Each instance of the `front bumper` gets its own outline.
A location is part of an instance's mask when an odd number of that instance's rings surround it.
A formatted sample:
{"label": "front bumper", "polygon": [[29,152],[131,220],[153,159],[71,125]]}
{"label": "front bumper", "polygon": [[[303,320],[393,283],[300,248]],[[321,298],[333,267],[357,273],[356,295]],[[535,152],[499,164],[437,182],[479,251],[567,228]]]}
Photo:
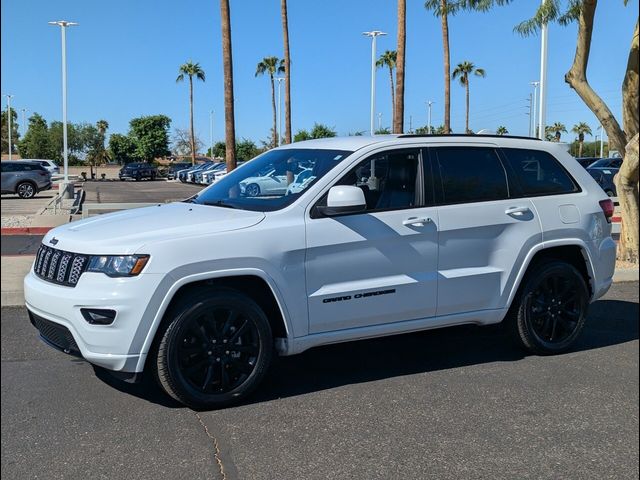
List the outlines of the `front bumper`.
{"label": "front bumper", "polygon": [[[31,318],[34,318],[37,327],[45,341],[58,349],[78,354],[91,363],[110,370],[125,372],[135,372],[140,356],[141,342],[140,337],[146,337],[146,332],[137,336],[141,319],[147,306],[144,300],[151,298],[163,276],[154,274],[142,274],[137,277],[114,279],[100,273],[83,273],[75,288],[53,284],[40,279],[31,270],[24,280],[25,303]],[[82,308],[100,308],[116,310],[117,314],[111,325],[92,325],[85,320],[80,310]],[[55,341],[65,335],[60,334],[51,339],[51,329],[61,332],[66,329],[70,336],[65,342]],[[42,323],[50,329],[44,332]]]}

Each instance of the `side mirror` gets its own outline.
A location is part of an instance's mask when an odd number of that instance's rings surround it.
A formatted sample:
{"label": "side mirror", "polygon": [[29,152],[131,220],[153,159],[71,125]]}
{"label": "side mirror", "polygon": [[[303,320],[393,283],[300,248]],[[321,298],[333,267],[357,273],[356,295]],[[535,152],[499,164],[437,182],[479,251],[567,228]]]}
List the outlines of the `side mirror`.
{"label": "side mirror", "polygon": [[366,202],[363,191],[359,187],[351,186],[334,186],[329,191],[327,201],[327,206],[317,206],[319,213],[325,216],[333,216],[337,215],[362,212],[366,210]]}

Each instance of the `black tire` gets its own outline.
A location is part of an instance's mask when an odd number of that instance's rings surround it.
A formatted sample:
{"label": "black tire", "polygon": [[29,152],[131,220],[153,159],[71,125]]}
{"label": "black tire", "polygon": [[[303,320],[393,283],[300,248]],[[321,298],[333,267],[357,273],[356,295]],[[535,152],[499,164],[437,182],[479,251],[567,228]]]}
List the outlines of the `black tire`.
{"label": "black tire", "polygon": [[20,182],[16,187],[16,193],[20,198],[27,199],[33,198],[37,192],[37,187],[33,183],[24,181],[26,182]]}
{"label": "black tire", "polygon": [[236,403],[247,397],[262,381],[270,365],[273,354],[272,332],[267,317],[259,306],[249,296],[231,289],[218,288],[195,290],[181,298],[167,315],[164,329],[158,333],[159,342],[155,351],[155,373],[160,385],[169,396],[194,409],[213,409]]}
{"label": "black tire", "polygon": [[120,181],[125,181],[125,178],[120,178]]}
{"label": "black tire", "polygon": [[260,195],[261,191],[260,186],[257,184],[253,183],[246,186],[245,191],[246,196],[251,197],[256,197]]}
{"label": "black tire", "polygon": [[150,181],[155,181],[156,176],[155,173],[151,173],[150,179],[152,180]]}
{"label": "black tire", "polygon": [[567,351],[575,341],[584,327],[590,298],[586,282],[582,274],[572,265],[562,261],[551,260],[536,265],[527,274],[506,318],[509,328],[516,342],[534,354],[543,355],[557,354]]}
{"label": "black tire", "polygon": [[137,173],[135,177],[135,181],[141,181],[142,177],[140,173]]}

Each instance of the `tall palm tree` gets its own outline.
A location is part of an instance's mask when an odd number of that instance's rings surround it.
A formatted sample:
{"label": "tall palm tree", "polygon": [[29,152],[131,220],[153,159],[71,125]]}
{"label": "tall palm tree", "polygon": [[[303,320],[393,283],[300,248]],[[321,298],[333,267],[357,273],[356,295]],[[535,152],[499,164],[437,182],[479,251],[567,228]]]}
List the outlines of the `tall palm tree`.
{"label": "tall palm tree", "polygon": [[395,106],[395,94],[394,79],[393,72],[396,67],[397,52],[387,50],[380,56],[376,63],[377,68],[382,68],[387,67],[389,70],[391,91],[392,109],[392,119],[394,118]]}
{"label": "tall palm tree", "polygon": [[285,78],[285,143],[290,144],[292,141],[291,118],[291,92],[290,88],[291,82],[291,68],[288,25],[288,19],[287,0],[281,0],[281,15],[283,31],[284,60]]}
{"label": "tall palm tree", "polygon": [[555,141],[558,142],[560,141],[562,132],[563,133],[567,133],[567,129],[566,129],[565,125],[560,122],[555,122],[554,124],[548,127],[549,131],[553,133],[555,138]]}
{"label": "tall palm tree", "polygon": [[496,131],[497,135],[505,135],[509,133],[507,128],[504,126],[499,126]]}
{"label": "tall palm tree", "polygon": [[472,62],[465,61],[458,64],[452,73],[453,79],[459,78],[460,84],[465,87],[466,93],[466,113],[465,132],[469,134],[469,99],[470,95],[469,82],[469,75],[473,74],[480,77],[485,77],[486,74],[484,69],[476,68]]}
{"label": "tall palm tree", "polygon": [[403,133],[404,125],[404,102],[405,80],[405,57],[406,35],[406,0],[398,0],[397,9],[397,50],[396,73],[396,88],[395,103],[393,123],[393,133]]}
{"label": "tall palm tree", "polygon": [[223,56],[224,82],[225,122],[225,158],[227,171],[230,172],[236,168],[236,158],[234,105],[233,74],[231,35],[231,24],[230,17],[229,0],[220,0]]}
{"label": "tall palm tree", "polygon": [[582,157],[583,151],[583,146],[585,134],[592,136],[592,131],[589,125],[585,122],[579,122],[572,128],[572,132],[578,134],[579,148],[578,157]]}
{"label": "tall palm tree", "polygon": [[278,73],[283,73],[285,70],[284,61],[274,56],[266,57],[257,64],[255,76],[258,77],[259,75],[268,74],[270,79],[272,99],[273,119],[273,134],[272,147],[275,148],[278,143],[278,136],[280,132],[277,131],[277,115],[275,95],[275,87],[274,76]]}
{"label": "tall palm tree", "polygon": [[443,42],[444,64],[444,125],[445,133],[450,133],[451,127],[450,104],[451,106],[450,94],[451,74],[449,37],[448,16],[456,13],[458,9],[462,7],[460,0],[428,0],[424,3],[426,9],[433,11],[434,15],[441,18],[441,26]]}
{"label": "tall palm tree", "polygon": [[190,136],[191,150],[192,164],[195,165],[196,153],[196,149],[193,118],[193,77],[204,82],[205,80],[205,73],[199,63],[194,63],[190,60],[179,67],[179,74],[176,79],[177,83],[184,81],[186,75],[189,80],[189,93],[190,115]]}

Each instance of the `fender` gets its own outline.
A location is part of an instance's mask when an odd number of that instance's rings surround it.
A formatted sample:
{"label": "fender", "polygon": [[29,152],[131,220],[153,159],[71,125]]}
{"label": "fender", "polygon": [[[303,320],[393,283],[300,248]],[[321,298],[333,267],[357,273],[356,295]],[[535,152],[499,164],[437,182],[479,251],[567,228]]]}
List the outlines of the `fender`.
{"label": "fender", "polygon": [[580,248],[585,259],[588,273],[593,287],[595,287],[595,277],[593,265],[589,248],[583,240],[578,238],[567,238],[543,242],[535,245],[527,254],[519,270],[516,278],[512,285],[505,308],[508,310],[511,306],[513,300],[524,276],[535,254],[543,250],[561,246],[576,246]]}
{"label": "fender", "polygon": [[[287,338],[276,342],[276,347],[279,353],[286,354],[292,339],[291,319],[282,295],[273,279],[263,270],[251,268],[240,268],[201,272],[181,277],[176,280],[170,272],[165,278],[170,278],[173,282],[163,295],[162,293],[163,285],[158,286],[154,295],[159,294],[163,297],[150,325],[140,351],[140,356],[135,371],[139,372],[143,371],[146,358],[163,317],[176,292],[184,285],[200,281],[229,277],[242,276],[256,276],[265,281],[273,294],[284,321]],[[143,318],[148,314],[151,304],[144,313]],[[139,327],[138,332],[142,331]]]}

